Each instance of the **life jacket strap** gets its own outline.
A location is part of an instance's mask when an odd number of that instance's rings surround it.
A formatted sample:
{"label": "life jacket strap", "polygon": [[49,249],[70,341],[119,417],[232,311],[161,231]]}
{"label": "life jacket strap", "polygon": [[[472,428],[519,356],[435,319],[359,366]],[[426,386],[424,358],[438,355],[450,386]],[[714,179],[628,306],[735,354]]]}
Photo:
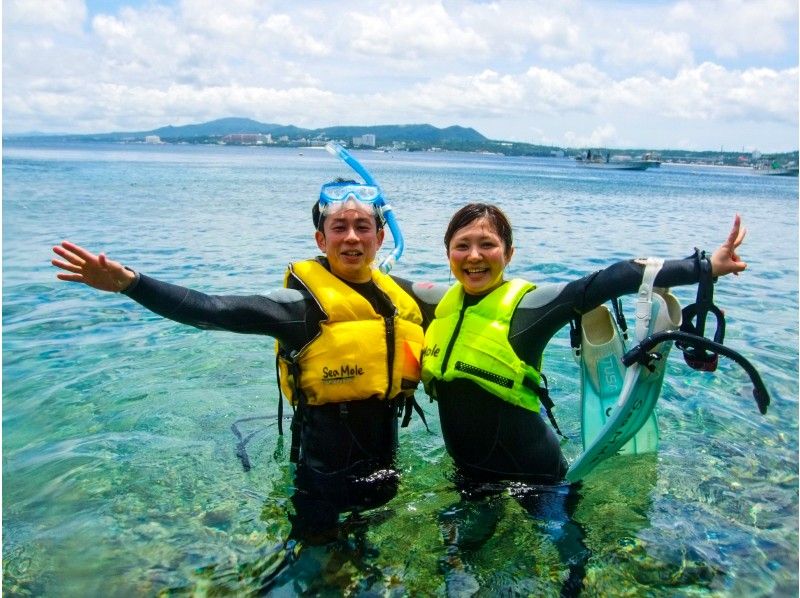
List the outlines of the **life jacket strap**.
{"label": "life jacket strap", "polygon": [[412,415],[412,409],[418,414],[426,428],[427,431],[430,432],[424,412],[416,400],[414,395],[411,395],[399,400],[404,401],[401,405],[401,409],[403,412],[403,418],[401,423],[401,427],[408,427]]}
{"label": "life jacket strap", "polygon": [[561,438],[567,438],[560,429],[554,416],[553,411],[555,406],[550,396],[549,392],[548,383],[545,375],[540,373],[540,376],[544,384],[543,386],[539,385],[532,379],[526,376],[523,380],[523,385],[530,389],[537,394],[541,405],[544,409],[549,420],[555,430]]}
{"label": "life jacket strap", "polygon": [[281,357],[287,362],[293,382],[293,394],[297,401],[297,407],[293,407],[293,415],[291,425],[291,430],[292,434],[290,452],[290,462],[294,463],[298,463],[300,450],[300,441],[302,434],[302,429],[304,422],[304,413],[307,405],[307,401],[305,396],[300,389],[299,376],[300,378],[300,369],[296,359],[298,354],[297,350],[287,354],[281,347],[276,357],[276,376],[278,384],[278,393],[279,435],[283,434],[282,426],[283,400],[280,383],[280,375],[279,360]]}
{"label": "life jacket strap", "polygon": [[302,417],[299,412],[296,411],[292,419],[291,428],[292,436],[291,434],[290,457],[290,462],[296,464],[299,462],[300,444],[300,440],[302,433]]}
{"label": "life jacket strap", "polygon": [[282,423],[283,415],[283,399],[280,382],[280,354],[276,352],[275,364],[276,380],[278,391],[278,427],[279,435],[283,437],[283,427]]}

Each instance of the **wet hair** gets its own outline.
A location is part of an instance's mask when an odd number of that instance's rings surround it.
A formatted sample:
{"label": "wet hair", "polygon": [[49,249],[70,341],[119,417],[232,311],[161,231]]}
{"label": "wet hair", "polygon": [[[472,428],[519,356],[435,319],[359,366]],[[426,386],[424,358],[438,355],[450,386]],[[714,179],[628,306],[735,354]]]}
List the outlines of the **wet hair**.
{"label": "wet hair", "polygon": [[449,256],[449,244],[456,232],[476,220],[486,218],[505,245],[505,252],[506,256],[513,246],[512,228],[507,217],[497,206],[483,203],[470,203],[459,209],[452,217],[449,223],[444,236],[444,244]]}
{"label": "wet hair", "polygon": [[[323,229],[325,217],[321,212],[319,205],[319,201],[317,199],[312,206],[312,219],[315,229],[324,233]],[[347,183],[360,184],[356,181],[351,179],[347,179],[340,177],[338,177],[330,182],[337,183]],[[376,229],[380,231],[383,227],[383,223],[381,217],[375,213]]]}

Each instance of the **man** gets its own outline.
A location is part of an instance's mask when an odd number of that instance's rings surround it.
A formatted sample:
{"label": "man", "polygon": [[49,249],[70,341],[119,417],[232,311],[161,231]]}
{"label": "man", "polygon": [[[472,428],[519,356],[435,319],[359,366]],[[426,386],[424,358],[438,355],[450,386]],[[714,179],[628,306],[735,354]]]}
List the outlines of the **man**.
{"label": "man", "polygon": [[148,309],[172,320],[200,328],[271,336],[276,339],[281,387],[295,410],[292,425],[292,460],[296,463],[293,526],[292,536],[301,537],[335,529],[339,512],[375,507],[393,498],[397,488],[397,473],[393,470],[398,438],[398,418],[404,406],[407,412],[419,379],[419,351],[423,340],[422,315],[414,299],[390,277],[375,270],[371,265],[384,240],[383,217],[373,203],[359,199],[357,184],[350,193],[345,182],[340,201],[314,203],[315,242],[325,256],[291,264],[284,279],[286,288],[266,295],[240,296],[215,296],[156,280],[67,241],[52,249],[62,259],[54,259],[51,264],[66,271],[57,275],[60,280],[80,282],[100,291],[122,292]]}

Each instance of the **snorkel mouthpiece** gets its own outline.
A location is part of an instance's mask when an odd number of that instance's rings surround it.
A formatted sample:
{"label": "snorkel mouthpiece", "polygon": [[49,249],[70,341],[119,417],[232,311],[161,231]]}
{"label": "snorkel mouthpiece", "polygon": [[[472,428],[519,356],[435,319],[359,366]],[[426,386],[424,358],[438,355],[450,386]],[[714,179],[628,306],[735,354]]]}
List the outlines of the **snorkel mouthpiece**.
{"label": "snorkel mouthpiece", "polygon": [[[395,246],[391,253],[379,263],[378,268],[382,273],[388,273],[402,254],[404,249],[404,240],[391,206],[385,202],[381,188],[363,165],[359,162],[346,150],[340,145],[332,141],[325,144],[325,149],[342,160],[363,179],[366,186],[374,187],[376,191],[374,198],[362,198],[357,195],[353,195],[357,200],[371,204],[385,222],[391,232]],[[319,200],[321,211],[334,201],[324,190],[331,185],[324,185]]]}

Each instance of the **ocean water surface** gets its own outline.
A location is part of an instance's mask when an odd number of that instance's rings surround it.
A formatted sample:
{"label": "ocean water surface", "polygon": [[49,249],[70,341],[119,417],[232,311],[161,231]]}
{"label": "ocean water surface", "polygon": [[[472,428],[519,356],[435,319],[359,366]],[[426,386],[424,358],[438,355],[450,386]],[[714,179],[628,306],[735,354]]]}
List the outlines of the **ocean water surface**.
{"label": "ocean water surface", "polygon": [[[51,246],[67,238],[157,278],[216,294],[266,293],[279,287],[288,262],[317,254],[309,212],[321,183],[349,172],[325,151],[251,147],[4,143],[3,156],[3,593],[8,596],[246,595],[260,593],[328,595],[557,595],[569,569],[558,548],[560,528],[523,510],[512,488],[491,500],[492,526],[475,525],[483,539],[458,555],[460,576],[453,577],[442,524],[461,508],[434,408],[419,390],[432,432],[416,418],[400,435],[400,490],[388,505],[344,520],[339,539],[322,545],[286,544],[292,482],[287,439],[279,437],[274,419],[249,419],[278,412],[272,338],[191,329],[158,317],[125,297],[56,281]],[[746,374],[724,358],[715,374],[691,371],[673,349],[659,406],[661,441],[658,455],[610,458],[583,482],[568,528],[579,529],[589,554],[583,584],[585,596],[795,596],[798,583],[798,180],[758,176],[741,169],[665,165],[645,172],[600,172],[576,168],[572,161],[448,153],[357,153],[392,200],[406,238],[406,252],[392,273],[415,280],[450,281],[441,238],[450,215],[468,199],[498,203],[513,219],[516,252],[508,273],[538,282],[568,281],[622,259],[639,256],[685,257],[696,247],[713,249],[725,239],[736,212],[749,230],[741,251],[749,270],[715,285],[715,299],[728,316],[726,343],[750,359],[759,370],[773,398],[766,417],[758,413]],[[551,343],[544,362],[569,458],[580,453],[579,384],[565,329]],[[253,468],[246,473],[236,455],[235,425],[246,436]],[[684,305],[694,300],[695,287],[673,289]]]}

